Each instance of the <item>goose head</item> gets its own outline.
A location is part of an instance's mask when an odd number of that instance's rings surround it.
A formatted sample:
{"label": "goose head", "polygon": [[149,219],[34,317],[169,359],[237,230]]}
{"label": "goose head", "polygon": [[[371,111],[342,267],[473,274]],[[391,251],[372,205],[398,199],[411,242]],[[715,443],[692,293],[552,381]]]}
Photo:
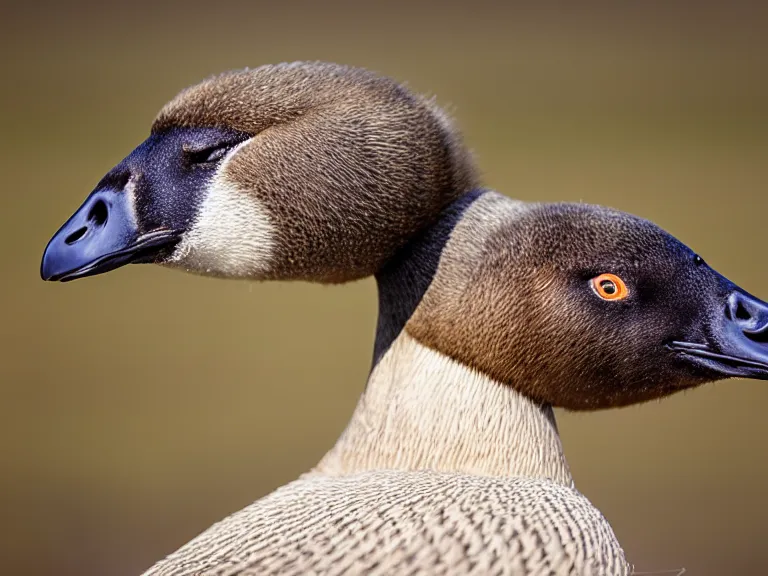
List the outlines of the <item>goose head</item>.
{"label": "goose head", "polygon": [[413,234],[434,220],[445,205],[476,185],[473,164],[446,116],[432,103],[388,79],[363,70],[324,63],[292,63],[226,73],[184,90],[159,112],[148,138],[102,178],[83,204],[50,240],[41,262],[42,279],[66,281],[106,272],[129,263],[153,262],[209,276],[258,279],[298,279],[337,283],[371,275]]}
{"label": "goose head", "polygon": [[714,270],[698,254],[650,221],[608,208],[581,204],[523,204],[488,192],[467,209],[443,251],[435,276],[405,327],[419,342],[512,387],[538,402],[578,410],[623,406],[658,398],[711,381],[731,377],[768,379],[768,306]]}

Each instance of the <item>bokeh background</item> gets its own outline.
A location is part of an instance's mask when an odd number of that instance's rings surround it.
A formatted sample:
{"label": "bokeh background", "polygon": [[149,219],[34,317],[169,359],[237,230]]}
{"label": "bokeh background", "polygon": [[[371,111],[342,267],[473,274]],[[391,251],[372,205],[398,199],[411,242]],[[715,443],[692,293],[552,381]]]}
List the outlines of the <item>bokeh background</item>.
{"label": "bokeh background", "polygon": [[[654,220],[700,252],[711,265],[752,292],[768,299],[766,200],[768,180],[768,11],[758,3],[640,2],[536,5],[485,3],[150,2],[30,2],[0,7],[0,168],[0,312],[0,567],[3,574],[134,576],[212,523],[311,468],[342,430],[366,381],[375,322],[375,286],[372,279],[341,287],[218,281],[149,266],[135,266],[65,285],[43,283],[38,277],[39,257],[49,237],[106,172],[146,136],[155,112],[181,89],[221,70],[296,59],[329,60],[369,67],[408,82],[416,90],[433,94],[453,112],[478,158],[489,186],[524,200],[568,200],[607,204]],[[646,405],[593,414],[559,414],[559,425],[577,485],[607,516],[639,571],[686,568],[689,575],[767,574],[768,384],[731,380]]]}

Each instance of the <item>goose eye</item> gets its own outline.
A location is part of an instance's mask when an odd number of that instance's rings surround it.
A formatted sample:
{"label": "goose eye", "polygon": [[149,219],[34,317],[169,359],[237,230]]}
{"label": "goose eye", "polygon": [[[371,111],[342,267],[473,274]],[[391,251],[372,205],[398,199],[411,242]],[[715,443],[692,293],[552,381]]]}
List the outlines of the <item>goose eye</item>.
{"label": "goose eye", "polygon": [[188,159],[190,164],[212,164],[218,162],[225,157],[229,149],[229,146],[219,146],[197,150],[186,147],[185,146],[184,151]]}
{"label": "goose eye", "polygon": [[629,293],[626,285],[623,280],[614,274],[606,273],[598,276],[591,281],[592,288],[598,296],[605,300],[621,300],[627,297]]}

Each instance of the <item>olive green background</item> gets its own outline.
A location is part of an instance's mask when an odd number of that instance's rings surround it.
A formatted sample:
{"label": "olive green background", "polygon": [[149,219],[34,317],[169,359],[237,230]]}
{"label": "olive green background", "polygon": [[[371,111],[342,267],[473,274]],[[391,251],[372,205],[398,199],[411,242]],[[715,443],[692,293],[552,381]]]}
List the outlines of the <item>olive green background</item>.
{"label": "olive green background", "polygon": [[[454,113],[492,188],[525,200],[568,200],[607,204],[652,219],[700,252],[711,265],[753,293],[767,299],[768,83],[768,12],[758,4],[639,2],[500,6],[492,3],[243,3],[189,1],[182,3],[30,3],[1,7],[0,144],[0,263],[0,382],[0,573],[31,575],[135,575],[216,520],[245,505],[312,466],[341,432],[363,387],[369,368],[376,310],[373,280],[335,288],[302,284],[258,284],[201,278],[151,266],[134,266],[66,285],[42,283],[37,273],[45,243],[106,172],[145,138],[156,110],[181,89],[221,70],[295,59],[330,60],[369,67],[408,82],[416,90],[433,94]],[[561,432],[578,487],[605,513],[639,571],[686,568],[689,575],[767,574],[768,382],[729,381],[638,407],[599,413],[559,414]]]}

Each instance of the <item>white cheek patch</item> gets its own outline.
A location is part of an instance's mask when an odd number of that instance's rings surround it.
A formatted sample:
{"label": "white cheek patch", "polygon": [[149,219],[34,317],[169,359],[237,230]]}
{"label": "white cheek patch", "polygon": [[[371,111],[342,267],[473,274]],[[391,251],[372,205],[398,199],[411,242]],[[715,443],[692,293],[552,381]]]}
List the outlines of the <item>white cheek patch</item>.
{"label": "white cheek patch", "polygon": [[264,276],[269,271],[275,239],[274,227],[266,210],[259,201],[246,191],[240,189],[225,176],[226,167],[237,152],[251,140],[247,140],[236,147],[226,157],[210,182],[193,224],[183,236],[167,264],[204,274],[241,278],[247,277],[257,279]]}
{"label": "white cheek patch", "polygon": [[136,196],[135,192],[136,186],[136,177],[132,174],[122,192],[128,197],[128,204],[133,224],[138,228],[138,217],[136,211]]}

